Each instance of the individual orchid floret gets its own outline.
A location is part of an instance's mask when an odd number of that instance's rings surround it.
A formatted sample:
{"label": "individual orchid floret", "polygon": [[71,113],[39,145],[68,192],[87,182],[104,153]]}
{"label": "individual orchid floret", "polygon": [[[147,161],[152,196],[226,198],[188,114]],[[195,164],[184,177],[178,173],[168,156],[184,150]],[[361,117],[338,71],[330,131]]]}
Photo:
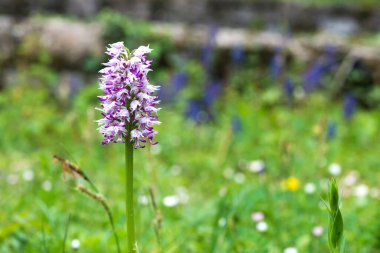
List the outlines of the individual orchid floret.
{"label": "individual orchid floret", "polygon": [[110,58],[108,62],[104,63],[104,68],[99,71],[102,75],[100,79],[100,88],[105,94],[98,97],[101,102],[101,108],[95,108],[101,111],[103,118],[98,121],[98,130],[104,137],[103,145],[112,142],[116,143],[120,142],[125,143],[126,140],[134,144],[134,148],[142,148],[144,143],[149,142],[153,144],[157,143],[152,141],[157,132],[153,129],[153,125],[160,124],[157,117],[157,112],[161,109],[156,107],[159,103],[158,98],[152,94],[160,87],[150,84],[147,75],[153,62],[145,56],[153,50],[148,47],[142,46],[131,52],[124,46],[123,42],[117,42],[108,46],[106,53]]}

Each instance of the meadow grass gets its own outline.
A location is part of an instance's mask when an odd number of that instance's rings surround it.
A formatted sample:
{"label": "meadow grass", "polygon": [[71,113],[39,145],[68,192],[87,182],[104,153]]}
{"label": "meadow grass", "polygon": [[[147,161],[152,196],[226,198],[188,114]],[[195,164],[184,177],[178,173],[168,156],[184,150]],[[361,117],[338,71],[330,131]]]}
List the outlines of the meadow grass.
{"label": "meadow grass", "polygon": [[[216,120],[200,125],[186,118],[181,103],[163,104],[164,110],[159,112],[159,119],[164,123],[157,128],[159,145],[135,153],[136,230],[140,252],[283,252],[286,247],[295,247],[301,252],[328,252],[327,235],[328,213],[321,201],[326,198],[329,175],[328,166],[333,163],[339,163],[343,172],[336,178],[341,184],[350,173],[358,173],[358,180],[354,185],[342,188],[343,204],[341,209],[345,223],[346,246],[347,252],[379,252],[380,236],[378,183],[380,162],[379,153],[380,111],[359,111],[349,123],[343,119],[341,104],[330,100],[321,93],[315,93],[296,106],[267,106],[262,99],[262,92],[252,87],[244,95],[228,89],[215,105]],[[62,244],[69,215],[71,217],[66,242],[66,252],[75,252],[69,247],[72,239],[79,239],[81,244],[78,252],[116,252],[116,245],[104,211],[98,204],[77,193],[72,183],[62,179],[60,164],[53,163],[52,154],[58,154],[76,163],[94,182],[106,198],[114,214],[116,229],[121,239],[125,237],[124,175],[123,145],[103,146],[94,121],[100,117],[93,109],[96,105],[97,85],[93,84],[81,90],[68,108],[54,101],[47,88],[21,85],[0,92],[0,184],[0,251],[6,253],[31,252],[62,252]],[[158,239],[154,229],[155,212],[152,208],[149,191],[152,187],[163,220]],[[267,231],[260,232],[251,218],[252,212],[263,212],[268,227]],[[328,120],[334,120],[337,125],[336,138],[326,141],[326,128]],[[249,170],[250,161],[261,160],[265,163],[265,172],[255,173]],[[373,194],[361,197],[355,196],[359,185],[367,185]],[[236,115],[241,121],[241,131],[232,131],[231,120]],[[303,190],[308,182],[315,183],[316,192],[309,194]],[[324,232],[321,237],[313,236],[312,229],[316,226],[323,226]],[[296,179],[289,183],[290,176]]]}

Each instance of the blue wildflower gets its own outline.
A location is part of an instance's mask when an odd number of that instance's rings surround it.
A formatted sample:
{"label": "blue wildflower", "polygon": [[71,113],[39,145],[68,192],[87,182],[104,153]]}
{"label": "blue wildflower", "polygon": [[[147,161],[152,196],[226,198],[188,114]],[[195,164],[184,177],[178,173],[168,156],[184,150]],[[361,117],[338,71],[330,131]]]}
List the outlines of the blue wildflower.
{"label": "blue wildflower", "polygon": [[317,61],[313,63],[309,69],[305,72],[303,80],[303,87],[305,92],[308,93],[309,93],[315,90],[319,85],[324,73],[323,66],[323,65],[320,60],[317,60]]}
{"label": "blue wildflower", "polygon": [[186,113],[185,113],[187,117],[188,118],[198,123],[204,122],[209,120],[210,116],[210,114],[205,110],[205,106],[202,100],[198,99],[193,99],[188,101],[187,110],[186,108]]}
{"label": "blue wildflower", "polygon": [[215,81],[213,82],[212,82],[208,85],[205,87],[204,94],[204,101],[206,105],[210,108],[216,99],[219,95],[222,89],[222,86],[220,81]]}
{"label": "blue wildflower", "polygon": [[356,109],[357,101],[355,97],[351,94],[346,95],[344,102],[343,111],[343,113],[344,119],[349,120],[352,118],[354,114]]}
{"label": "blue wildflower", "polygon": [[232,118],[231,122],[232,130],[233,133],[236,134],[240,133],[242,130],[242,123],[240,117],[236,115],[235,114]]}
{"label": "blue wildflower", "polygon": [[237,67],[241,65],[244,59],[244,51],[242,47],[234,47],[231,51],[231,59],[233,66]]}
{"label": "blue wildflower", "polygon": [[272,79],[273,80],[278,80],[282,72],[283,68],[283,61],[282,49],[277,49],[270,63],[270,76]]}
{"label": "blue wildflower", "polygon": [[335,121],[333,121],[329,120],[327,125],[327,129],[326,136],[327,140],[331,140],[335,138],[337,130],[337,125]]}
{"label": "blue wildflower", "polygon": [[287,78],[284,83],[283,86],[283,91],[286,96],[286,97],[290,98],[293,98],[294,94],[294,85],[290,78]]}
{"label": "blue wildflower", "polygon": [[324,75],[332,71],[333,71],[337,64],[336,61],[336,49],[333,47],[327,47],[323,56],[322,56],[313,63],[304,74],[303,83],[304,92],[309,93],[317,89],[321,82]]}
{"label": "blue wildflower", "polygon": [[328,46],[325,51],[323,68],[324,72],[329,72],[333,71],[336,66],[337,66],[336,49],[336,48],[332,46]]}
{"label": "blue wildflower", "polygon": [[180,72],[175,74],[174,74],[171,80],[172,89],[173,93],[172,95],[175,96],[183,89],[186,84],[187,80],[187,76],[186,73],[182,72]]}

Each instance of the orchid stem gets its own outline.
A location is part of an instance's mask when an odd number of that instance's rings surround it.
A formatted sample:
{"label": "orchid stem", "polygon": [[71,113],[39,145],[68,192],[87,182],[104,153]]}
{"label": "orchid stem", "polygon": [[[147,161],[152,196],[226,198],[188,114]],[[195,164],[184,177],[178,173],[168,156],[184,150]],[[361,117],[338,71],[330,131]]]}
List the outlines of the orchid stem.
{"label": "orchid stem", "polygon": [[125,151],[126,173],[126,212],[127,216],[126,220],[127,226],[127,253],[137,253],[136,246],[135,235],[134,212],[133,186],[133,144],[129,140],[132,127],[131,123],[126,122],[126,126],[128,134],[125,143]]}

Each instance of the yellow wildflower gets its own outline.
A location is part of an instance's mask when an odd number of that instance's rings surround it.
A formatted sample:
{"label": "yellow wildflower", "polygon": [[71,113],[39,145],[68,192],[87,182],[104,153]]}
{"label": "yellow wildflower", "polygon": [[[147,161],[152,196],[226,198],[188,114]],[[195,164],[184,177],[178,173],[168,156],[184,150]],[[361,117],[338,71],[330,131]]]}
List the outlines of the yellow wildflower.
{"label": "yellow wildflower", "polygon": [[283,183],[283,185],[286,190],[295,191],[299,189],[300,187],[300,180],[299,182],[298,178],[294,177],[290,177],[286,179]]}

